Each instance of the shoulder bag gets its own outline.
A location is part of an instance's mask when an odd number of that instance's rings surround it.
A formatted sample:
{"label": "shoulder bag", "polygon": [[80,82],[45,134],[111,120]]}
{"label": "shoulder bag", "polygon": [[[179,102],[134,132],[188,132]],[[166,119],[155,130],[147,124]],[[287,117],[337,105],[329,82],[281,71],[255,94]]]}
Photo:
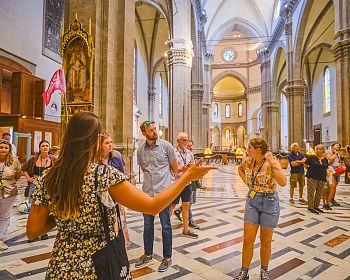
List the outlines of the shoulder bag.
{"label": "shoulder bag", "polygon": [[[107,209],[102,203],[99,196],[97,196],[100,212],[101,214],[105,237],[107,243],[105,247],[99,250],[92,254],[92,260],[95,268],[96,274],[98,279],[109,280],[130,280],[132,279],[129,262],[127,256],[125,247],[125,243],[120,216],[120,211],[118,205],[116,206],[117,212],[118,231],[118,235],[112,240],[110,238],[110,233],[108,224]],[[98,184],[98,176],[97,171],[99,166],[97,166],[95,172],[95,185],[97,190]]]}
{"label": "shoulder bag", "polygon": [[341,164],[336,167],[334,167],[334,170],[335,174],[334,172],[333,176],[338,176],[344,173],[345,173],[346,169],[344,165]]}

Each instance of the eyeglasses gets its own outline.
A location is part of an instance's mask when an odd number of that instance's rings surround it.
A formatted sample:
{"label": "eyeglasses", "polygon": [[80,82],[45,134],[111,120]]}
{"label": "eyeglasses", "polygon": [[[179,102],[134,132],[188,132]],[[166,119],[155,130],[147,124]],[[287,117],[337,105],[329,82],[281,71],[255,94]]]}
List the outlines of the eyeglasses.
{"label": "eyeglasses", "polygon": [[150,126],[151,124],[155,124],[155,122],[153,121],[145,121],[145,125]]}

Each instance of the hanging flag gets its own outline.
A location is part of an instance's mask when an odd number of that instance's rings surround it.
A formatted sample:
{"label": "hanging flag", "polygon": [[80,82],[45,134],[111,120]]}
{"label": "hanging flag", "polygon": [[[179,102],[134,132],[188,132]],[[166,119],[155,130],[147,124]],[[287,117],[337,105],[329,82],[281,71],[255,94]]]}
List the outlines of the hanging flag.
{"label": "hanging flag", "polygon": [[52,94],[57,90],[61,93],[59,94],[65,94],[66,90],[65,76],[64,75],[63,69],[60,69],[56,70],[51,79],[49,85],[47,89],[42,95],[46,106],[48,106],[50,102]]}

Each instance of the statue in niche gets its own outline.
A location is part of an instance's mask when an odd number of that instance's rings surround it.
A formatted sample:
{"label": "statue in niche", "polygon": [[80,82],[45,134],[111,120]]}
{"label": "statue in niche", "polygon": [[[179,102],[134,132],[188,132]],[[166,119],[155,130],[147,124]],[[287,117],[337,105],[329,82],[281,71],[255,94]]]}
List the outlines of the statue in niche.
{"label": "statue in niche", "polygon": [[75,38],[69,45],[67,49],[68,60],[67,69],[67,86],[68,102],[89,102],[89,88],[90,90],[89,82],[89,66],[87,62],[87,49],[84,42],[81,38]]}

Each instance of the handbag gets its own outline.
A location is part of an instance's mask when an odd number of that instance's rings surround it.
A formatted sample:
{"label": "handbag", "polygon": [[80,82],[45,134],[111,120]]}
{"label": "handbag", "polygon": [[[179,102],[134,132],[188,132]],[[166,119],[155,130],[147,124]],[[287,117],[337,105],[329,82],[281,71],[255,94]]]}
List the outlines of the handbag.
{"label": "handbag", "polygon": [[[112,240],[110,238],[110,233],[108,224],[107,209],[103,204],[98,196],[97,196],[99,207],[101,213],[106,242],[107,242],[106,246],[92,254],[92,259],[95,269],[96,274],[98,279],[107,280],[131,280],[132,278],[128,258],[126,253],[124,236],[123,234],[119,208],[117,204],[116,208],[117,212],[118,231],[118,235]],[[95,185],[97,190],[98,183],[97,172],[99,166],[97,166],[95,172]]]}
{"label": "handbag", "polygon": [[344,165],[341,164],[336,167],[334,167],[334,172],[333,176],[338,176],[344,173],[345,173],[346,169]]}

